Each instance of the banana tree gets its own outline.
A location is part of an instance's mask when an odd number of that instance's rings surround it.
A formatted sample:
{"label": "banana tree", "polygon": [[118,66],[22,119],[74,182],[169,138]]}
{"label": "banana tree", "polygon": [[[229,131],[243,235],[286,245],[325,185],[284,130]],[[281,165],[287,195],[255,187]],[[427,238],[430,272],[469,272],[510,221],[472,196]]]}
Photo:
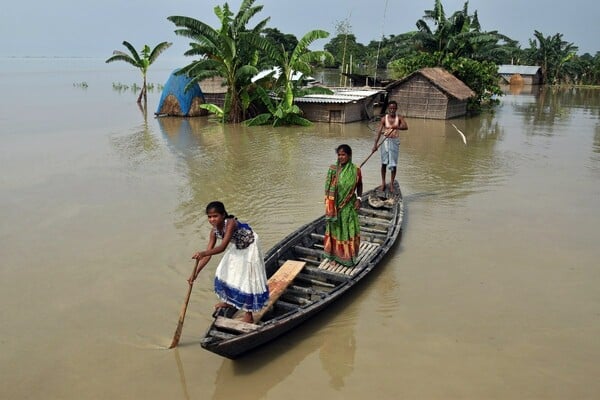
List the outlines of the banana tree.
{"label": "banana tree", "polygon": [[310,74],[312,70],[312,64],[316,63],[333,62],[333,57],[328,51],[312,51],[308,49],[314,41],[328,37],[329,33],[321,30],[314,30],[305,34],[298,42],[292,51],[288,53],[283,46],[277,46],[268,41],[257,38],[252,39],[254,45],[266,53],[268,58],[275,64],[275,69],[279,72],[271,90],[271,96],[265,96],[266,90],[257,89],[259,97],[268,110],[270,114],[262,114],[248,121],[249,125],[264,124],[272,121],[274,125],[289,124],[295,124],[306,125],[308,121],[301,117],[301,111],[294,103],[295,96],[311,93],[332,93],[328,89],[320,88],[302,88],[301,84],[304,77]]}
{"label": "banana tree", "polygon": [[574,44],[564,41],[562,34],[557,33],[552,36],[546,36],[535,29],[534,34],[536,40],[529,39],[530,48],[526,50],[529,60],[532,65],[540,65],[544,76],[544,80],[548,83],[554,84],[558,83],[564,79],[563,72],[564,65],[570,61],[575,55],[578,49]]}
{"label": "banana tree", "polygon": [[201,106],[212,111],[220,111],[223,122],[239,123],[245,119],[245,115],[250,103],[249,87],[251,86],[251,79],[258,71],[256,66],[258,59],[255,48],[251,47],[249,38],[258,36],[270,18],[264,19],[251,29],[246,28],[249,20],[262,10],[263,6],[253,6],[254,0],[243,0],[239,10],[235,16],[226,2],[223,6],[215,6],[214,11],[221,24],[219,29],[215,29],[203,22],[190,17],[180,16],[171,16],[167,18],[180,29],[175,30],[176,34],[194,40],[190,44],[191,48],[184,53],[187,56],[195,56],[200,57],[181,69],[179,73],[188,75],[191,79],[188,85],[194,85],[205,79],[213,77],[220,77],[224,78],[227,88],[223,109],[207,104]]}
{"label": "banana tree", "polygon": [[169,42],[161,42],[151,50],[148,45],[144,45],[141,52],[141,56],[129,42],[123,41],[123,45],[128,49],[130,54],[115,49],[112,56],[105,61],[107,63],[118,61],[122,61],[130,64],[137,68],[141,71],[143,79],[143,85],[137,100],[140,105],[143,97],[145,104],[147,101],[147,73],[150,66],[158,57],[158,56],[173,44]]}
{"label": "banana tree", "polygon": [[[435,0],[433,10],[426,10],[423,19],[418,20],[416,24],[418,31],[412,39],[418,49],[432,54],[436,53],[440,56],[436,62],[441,65],[443,58],[450,53],[458,57],[474,58],[480,61],[489,60],[499,61],[508,57],[508,49],[503,49],[501,42],[509,43],[510,39],[494,31],[487,32],[481,31],[477,10],[470,16],[468,8],[468,1],[464,3],[463,9],[455,12],[447,19],[441,0]],[[435,29],[429,26],[427,21],[433,22]]]}

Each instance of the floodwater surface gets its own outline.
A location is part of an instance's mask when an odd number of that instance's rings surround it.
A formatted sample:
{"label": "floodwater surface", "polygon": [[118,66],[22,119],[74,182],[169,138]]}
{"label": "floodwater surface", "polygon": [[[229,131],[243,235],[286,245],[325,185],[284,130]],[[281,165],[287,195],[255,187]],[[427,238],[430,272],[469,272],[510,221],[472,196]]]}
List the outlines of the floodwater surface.
{"label": "floodwater surface", "polygon": [[[409,130],[401,133],[399,177],[407,209],[402,238],[382,264],[347,297],[296,330],[234,362],[201,349],[199,341],[210,322],[213,303],[212,281],[218,257],[202,271],[194,287],[178,349],[168,350],[183,301],[194,252],[205,247],[210,229],[203,210],[208,201],[222,200],[231,213],[250,223],[260,235],[264,250],[323,212],[324,177],[337,145],[347,142],[353,149],[357,165],[368,157],[374,140],[373,126],[365,122],[342,125],[315,124],[309,127],[264,127],[222,126],[209,119],[153,118],[161,91],[151,91],[146,116],[136,107],[136,92],[114,89],[112,82],[131,84],[139,80],[135,70],[93,59],[1,59],[0,74],[4,97],[0,117],[0,302],[2,311],[0,329],[0,399],[282,399],[362,399],[376,396],[382,399],[591,399],[600,397],[600,284],[598,234],[600,223],[600,90],[523,88],[507,92],[494,112],[474,118],[440,121],[408,119]],[[366,188],[379,184],[379,155],[372,156],[362,169]],[[149,81],[163,83],[174,66],[164,64],[150,71]],[[464,132],[468,145],[464,145],[457,130]]]}

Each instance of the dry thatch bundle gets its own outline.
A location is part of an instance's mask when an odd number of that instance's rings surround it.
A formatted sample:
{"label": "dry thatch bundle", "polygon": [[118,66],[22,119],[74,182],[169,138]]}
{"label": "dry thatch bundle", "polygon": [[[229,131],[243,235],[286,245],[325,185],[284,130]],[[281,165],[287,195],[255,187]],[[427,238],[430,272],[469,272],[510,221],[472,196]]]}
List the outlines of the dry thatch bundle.
{"label": "dry thatch bundle", "polygon": [[516,74],[511,75],[509,82],[510,85],[522,85],[524,84],[524,80],[522,76],[518,73]]}
{"label": "dry thatch bundle", "polygon": [[199,107],[200,105],[204,103],[203,99],[199,97],[192,98],[190,107],[187,113],[182,110],[181,105],[179,101],[175,95],[169,93],[164,99],[161,106],[157,112],[158,115],[175,116],[185,116],[190,117],[203,116],[208,115],[208,111]]}
{"label": "dry thatch bundle", "polygon": [[160,116],[175,116],[190,117],[208,115],[207,110],[201,109],[199,105],[205,103],[205,98],[199,85],[189,85],[191,79],[184,75],[178,75],[176,69],[171,75],[166,83],[161,96],[156,114]]}

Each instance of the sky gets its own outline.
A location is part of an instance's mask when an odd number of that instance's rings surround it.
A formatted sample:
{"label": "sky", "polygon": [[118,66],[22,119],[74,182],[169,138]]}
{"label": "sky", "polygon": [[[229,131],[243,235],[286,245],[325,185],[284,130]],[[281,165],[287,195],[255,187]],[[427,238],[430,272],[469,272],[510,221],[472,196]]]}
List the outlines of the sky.
{"label": "sky", "polygon": [[[6,2],[0,9],[0,35],[4,44],[0,47],[0,56],[89,57],[109,57],[115,49],[127,51],[121,44],[125,39],[139,50],[146,44],[152,47],[165,40],[174,43],[161,57],[187,59],[182,55],[188,48],[189,39],[175,35],[175,25],[166,19],[171,15],[191,16],[218,29],[218,20],[214,13],[214,6],[225,4],[225,1],[203,0],[55,0],[48,2],[19,0]],[[425,10],[433,8],[434,0],[294,0],[257,0],[254,5],[262,5],[264,9],[251,20],[250,26],[270,16],[268,26],[301,37],[310,30],[322,29],[334,36],[336,23],[347,20],[358,41],[366,45],[372,40],[379,40],[383,36],[416,30],[415,22],[422,18]],[[600,52],[600,25],[597,21],[600,17],[600,1],[576,0],[553,2],[546,0],[469,0],[469,15],[477,11],[482,29],[488,31],[495,30],[518,41],[523,49],[529,47],[529,39],[534,39],[534,29],[548,37],[561,32],[564,40],[577,46],[579,54]],[[447,16],[463,8],[465,0],[441,0]],[[231,0],[227,3],[235,13],[239,8],[242,0]],[[329,39],[316,41],[311,48],[320,49]]]}

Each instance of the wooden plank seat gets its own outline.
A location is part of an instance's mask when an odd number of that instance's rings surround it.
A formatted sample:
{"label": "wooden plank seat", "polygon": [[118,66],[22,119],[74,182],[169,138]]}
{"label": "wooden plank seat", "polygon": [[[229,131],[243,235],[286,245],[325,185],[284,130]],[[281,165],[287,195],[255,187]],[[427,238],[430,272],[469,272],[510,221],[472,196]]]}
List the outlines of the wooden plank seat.
{"label": "wooden plank seat", "polygon": [[380,245],[376,243],[366,242],[364,241],[360,243],[357,265],[353,267],[347,267],[339,264],[331,260],[327,259],[323,259],[318,268],[320,269],[351,276],[356,274],[360,268],[357,268],[361,261],[363,259],[373,252],[377,250]]}
{"label": "wooden plank seat", "polygon": [[238,319],[232,319],[220,316],[215,319],[214,325],[219,328],[227,331],[231,331],[239,333],[246,333],[250,332],[259,328],[259,325],[245,322]]}
{"label": "wooden plank seat", "polygon": [[362,208],[358,211],[359,215],[372,216],[389,220],[391,220],[394,214],[388,211],[373,210],[371,209]]}
{"label": "wooden plank seat", "polygon": [[241,321],[245,312],[241,311],[237,311],[232,318],[217,317],[214,323],[215,326],[222,329],[242,333],[246,333],[259,327],[257,324],[268,311],[270,311],[274,304],[285,291],[305,265],[304,261],[288,260],[268,279],[269,299],[263,308],[259,311],[253,313],[254,324]]}

